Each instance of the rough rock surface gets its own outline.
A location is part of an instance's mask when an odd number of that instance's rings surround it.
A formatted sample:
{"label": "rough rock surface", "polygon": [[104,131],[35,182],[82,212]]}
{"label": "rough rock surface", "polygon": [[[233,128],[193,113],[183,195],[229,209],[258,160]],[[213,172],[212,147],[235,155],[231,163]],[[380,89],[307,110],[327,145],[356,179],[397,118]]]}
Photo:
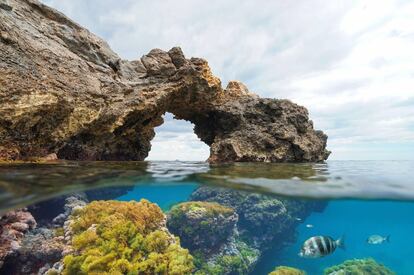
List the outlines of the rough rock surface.
{"label": "rough rock surface", "polygon": [[238,231],[249,244],[263,252],[267,249],[276,245],[283,245],[293,241],[295,228],[301,221],[314,211],[319,211],[323,210],[326,204],[325,202],[308,201],[304,201],[293,199],[284,199],[271,196],[226,189],[207,187],[203,186],[194,191],[190,198],[192,200],[216,202],[222,205],[233,208],[239,217],[237,225]]}
{"label": "rough rock surface", "polygon": [[[48,270],[54,267],[57,271],[62,265],[61,260],[63,256],[71,252],[70,240],[72,236],[69,227],[69,218],[72,212],[80,209],[86,206],[87,199],[84,193],[77,193],[39,204],[38,206],[29,208],[29,211],[37,218],[39,218],[38,228],[31,230],[24,235],[21,239],[18,246],[13,253],[8,255],[4,261],[4,265],[0,271],[1,274],[46,274]],[[57,211],[64,211],[53,218],[50,216]],[[54,210],[45,214],[40,213],[45,212],[49,207]],[[59,205],[63,202],[63,205]]]}
{"label": "rough rock surface", "polygon": [[43,228],[38,228],[25,235],[20,247],[16,252],[14,256],[6,259],[4,267],[1,271],[7,274],[13,274],[17,275],[24,274],[43,274],[42,270],[46,271],[46,270],[50,269],[53,264],[60,261],[67,246],[63,236],[58,236],[54,230]]}
{"label": "rough rock surface", "polygon": [[199,58],[186,59],[180,48],[174,48],[166,52],[155,48],[140,59],[133,61],[122,60],[104,41],[61,14],[35,0],[9,0],[0,6],[0,159],[10,160],[35,158],[85,160],[144,160],[151,148],[150,142],[154,135],[154,127],[163,123],[162,115],[166,112],[174,113],[175,118],[190,121],[195,125],[194,130],[198,137],[211,147],[209,161],[214,162],[239,161],[263,161],[274,162],[297,161],[321,161],[326,159],[330,153],[326,150],[327,137],[323,132],[314,130],[306,109],[287,100],[260,98],[252,93],[240,82],[232,81],[223,90],[220,80],[213,75],[206,61]]}
{"label": "rough rock surface", "polygon": [[260,252],[256,249],[249,246],[239,238],[237,227],[238,216],[233,209],[221,205],[217,203],[194,201],[189,201],[173,206],[168,215],[167,222],[167,226],[171,233],[179,237],[183,247],[188,248],[195,259],[196,274],[248,274],[258,259]]}
{"label": "rough rock surface", "polygon": [[181,244],[186,248],[190,249],[190,251],[200,250],[207,254],[215,250],[226,243],[234,233],[236,224],[238,217],[234,210],[230,208],[224,207],[216,203],[204,202],[184,202],[173,207],[168,215],[168,219],[167,226],[171,233],[180,237]]}
{"label": "rough rock surface", "polygon": [[24,236],[28,231],[36,227],[36,222],[31,214],[25,209],[10,211],[0,218],[0,268],[2,267],[6,258],[16,253],[17,250],[21,247],[21,243]]}

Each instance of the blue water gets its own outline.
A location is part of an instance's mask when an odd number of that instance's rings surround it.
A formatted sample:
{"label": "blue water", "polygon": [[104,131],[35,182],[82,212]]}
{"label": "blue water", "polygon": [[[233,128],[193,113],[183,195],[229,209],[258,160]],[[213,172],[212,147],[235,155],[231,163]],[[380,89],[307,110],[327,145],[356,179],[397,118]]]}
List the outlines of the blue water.
{"label": "blue water", "polygon": [[[284,265],[300,268],[311,274],[322,274],[325,268],[342,263],[343,261],[355,258],[365,258],[370,257],[390,268],[398,274],[407,275],[414,274],[413,268],[414,226],[413,216],[414,212],[414,203],[406,202],[384,201],[339,200],[330,202],[324,212],[312,214],[297,227],[297,242],[282,250],[266,252],[253,274],[268,274],[275,266]],[[198,184],[187,184],[136,186],[133,190],[117,199],[124,201],[146,199],[158,204],[163,210],[167,210],[173,205],[179,202],[187,200]],[[339,249],[327,257],[318,259],[304,259],[297,255],[303,242],[310,237],[317,235],[327,235],[337,239],[345,234],[346,250]],[[372,234],[391,235],[390,242],[378,245],[368,245],[365,240]],[[312,228],[306,227],[310,224]]]}
{"label": "blue water", "polygon": [[[168,211],[172,205],[188,200],[192,192],[200,185],[235,188],[255,193],[264,193],[295,198],[331,199],[322,213],[313,213],[300,223],[295,230],[297,237],[294,243],[282,249],[278,248],[264,253],[252,274],[265,275],[277,266],[286,265],[305,270],[308,275],[322,274],[325,268],[342,263],[346,260],[371,257],[401,275],[414,275],[414,186],[412,180],[414,176],[414,161],[333,161],[333,162],[313,164],[260,164],[239,163],[231,165],[214,165],[198,162],[64,162],[53,164],[17,164],[0,166],[0,213],[13,209],[74,192],[97,188],[134,186],[132,190],[117,199],[124,201],[146,199],[159,205],[164,211]],[[339,249],[327,257],[318,259],[303,259],[297,255],[303,242],[309,238],[317,235],[326,235],[336,238],[346,234],[346,250]],[[390,242],[379,245],[368,245],[365,240],[372,234],[391,236]],[[311,224],[313,228],[308,228],[306,224]],[[368,198],[385,200],[366,200]]]}
{"label": "blue water", "polygon": [[175,184],[171,185],[161,184],[156,184],[141,186],[135,186],[131,191],[126,194],[116,199],[122,201],[127,201],[134,200],[138,201],[141,199],[146,199],[152,202],[157,204],[161,209],[165,211],[169,210],[172,205],[185,201],[187,201],[192,192],[196,189],[198,185],[194,183],[188,183],[184,184]]}
{"label": "blue water", "polygon": [[[348,200],[346,201],[331,201],[323,213],[314,213],[305,220],[298,228],[298,235],[297,242],[281,251],[269,251],[258,267],[257,274],[266,274],[277,265],[285,265],[300,268],[311,274],[321,274],[326,267],[339,264],[348,259],[372,257],[378,262],[382,263],[400,275],[414,275],[414,219],[414,203],[404,202],[376,201],[362,201]],[[344,234],[346,250],[339,249],[329,256],[319,259],[307,259],[301,258],[297,255],[303,242],[311,236],[320,235],[326,235],[338,238]],[[367,237],[373,234],[390,235],[390,242],[378,245],[370,245],[366,243]],[[306,227],[307,224],[312,224],[313,228]]]}

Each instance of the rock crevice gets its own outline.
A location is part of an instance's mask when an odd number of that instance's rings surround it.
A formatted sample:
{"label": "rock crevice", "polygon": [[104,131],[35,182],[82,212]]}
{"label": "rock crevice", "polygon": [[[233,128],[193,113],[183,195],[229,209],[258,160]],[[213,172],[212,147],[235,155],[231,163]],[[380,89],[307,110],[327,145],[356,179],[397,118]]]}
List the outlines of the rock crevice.
{"label": "rock crevice", "polygon": [[327,137],[323,132],[314,130],[306,109],[287,100],[261,98],[250,92],[241,82],[231,81],[226,88],[222,88],[220,79],[213,75],[206,60],[198,58],[187,59],[179,47],[173,48],[167,52],[159,49],[154,49],[140,59],[133,61],[123,60],[108,47],[107,43],[58,12],[34,0],[9,0],[7,4],[10,8],[0,8],[0,160],[14,160],[43,157],[55,153],[59,158],[77,160],[144,160],[150,150],[155,127],[163,123],[162,115],[166,112],[174,114],[176,119],[184,119],[195,124],[194,131],[201,140],[211,147],[209,162],[249,161],[285,162],[290,161],[323,161],[330,155],[326,148]]}

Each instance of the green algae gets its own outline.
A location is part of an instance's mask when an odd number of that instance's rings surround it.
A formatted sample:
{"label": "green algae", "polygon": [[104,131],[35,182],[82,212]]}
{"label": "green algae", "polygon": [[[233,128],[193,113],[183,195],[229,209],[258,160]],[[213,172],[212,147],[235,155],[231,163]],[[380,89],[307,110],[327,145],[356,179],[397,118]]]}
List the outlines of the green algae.
{"label": "green algae", "polygon": [[160,208],[156,205],[142,199],[140,202],[96,201],[89,204],[85,207],[76,211],[71,218],[72,242],[73,253],[64,257],[64,274],[169,274],[190,274],[193,269],[193,258],[188,251],[180,246],[179,240],[173,237],[165,228],[165,217]]}
{"label": "green algae", "polygon": [[270,272],[269,275],[303,275],[307,274],[303,271],[295,268],[284,266],[278,266],[280,267],[276,267],[274,271]]}
{"label": "green algae", "polygon": [[358,259],[348,260],[341,264],[327,268],[324,272],[325,275],[363,275],[367,274],[374,275],[394,275],[396,274],[385,266],[376,262],[374,259],[368,258],[366,259]]}

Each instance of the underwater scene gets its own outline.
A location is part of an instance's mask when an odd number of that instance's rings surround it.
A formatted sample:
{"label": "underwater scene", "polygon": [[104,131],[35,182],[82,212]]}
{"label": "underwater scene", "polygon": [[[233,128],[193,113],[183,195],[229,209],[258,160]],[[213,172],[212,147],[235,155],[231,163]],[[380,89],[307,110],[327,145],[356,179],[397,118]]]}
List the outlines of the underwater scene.
{"label": "underwater scene", "polygon": [[329,161],[325,163],[305,164],[240,163],[215,165],[202,162],[75,162],[58,161],[45,163],[16,163],[0,165],[0,207],[1,215],[0,274],[260,274],[413,274],[414,214],[413,161]]}

